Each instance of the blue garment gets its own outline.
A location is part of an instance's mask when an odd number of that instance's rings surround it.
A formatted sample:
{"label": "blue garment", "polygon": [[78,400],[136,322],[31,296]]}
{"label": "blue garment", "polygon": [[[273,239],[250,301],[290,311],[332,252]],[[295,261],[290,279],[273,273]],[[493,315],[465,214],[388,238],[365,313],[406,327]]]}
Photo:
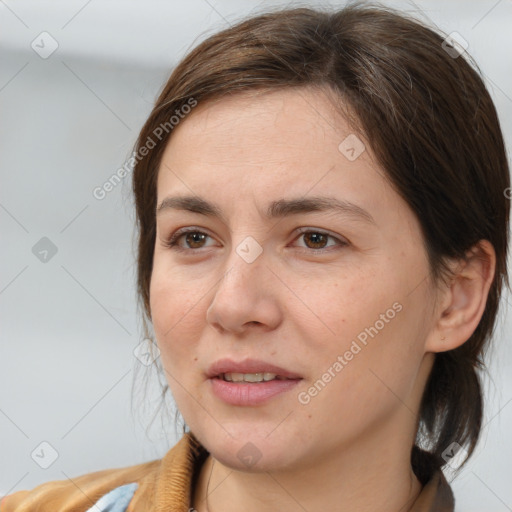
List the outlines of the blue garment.
{"label": "blue garment", "polygon": [[123,485],[112,490],[99,499],[93,506],[85,512],[125,512],[138,486],[137,482],[129,484]]}

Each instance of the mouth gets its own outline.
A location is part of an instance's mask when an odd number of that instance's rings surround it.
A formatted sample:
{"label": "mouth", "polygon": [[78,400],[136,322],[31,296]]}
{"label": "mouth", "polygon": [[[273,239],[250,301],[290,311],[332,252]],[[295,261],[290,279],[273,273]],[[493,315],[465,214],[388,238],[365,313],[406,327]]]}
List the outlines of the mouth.
{"label": "mouth", "polygon": [[218,378],[227,382],[244,383],[255,383],[266,382],[276,380],[299,380],[297,379],[292,379],[279,375],[270,372],[250,373],[241,373],[230,372],[226,373],[222,373],[214,378]]}
{"label": "mouth", "polygon": [[303,378],[299,375],[275,365],[258,360],[250,359],[238,363],[228,359],[222,359],[212,364],[207,373],[213,394],[227,404],[239,406],[253,406],[261,404],[280,394],[290,390],[298,384]]}
{"label": "mouth", "polygon": [[208,378],[220,378],[224,380],[236,382],[257,382],[273,380],[294,379],[300,379],[303,377],[298,374],[286,369],[262,360],[254,359],[249,359],[239,362],[226,358],[215,361],[210,367],[207,372]]}

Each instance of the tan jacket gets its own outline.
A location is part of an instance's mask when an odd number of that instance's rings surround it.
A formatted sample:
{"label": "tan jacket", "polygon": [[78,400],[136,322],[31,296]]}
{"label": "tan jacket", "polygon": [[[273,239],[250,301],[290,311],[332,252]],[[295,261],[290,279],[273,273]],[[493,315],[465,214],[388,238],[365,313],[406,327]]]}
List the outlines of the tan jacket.
{"label": "tan jacket", "polygon": [[[105,470],[87,474],[68,480],[47,482],[27,491],[19,491],[3,498],[0,502],[0,512],[85,512],[91,509],[96,511],[113,509],[95,507],[96,502],[110,491],[122,485],[136,482],[138,486],[125,512],[190,512],[192,492],[198,472],[208,453],[198,442],[192,434],[187,433],[162,459],[124,468]],[[454,499],[452,491],[442,472],[438,471],[425,486],[410,512],[454,512]]]}

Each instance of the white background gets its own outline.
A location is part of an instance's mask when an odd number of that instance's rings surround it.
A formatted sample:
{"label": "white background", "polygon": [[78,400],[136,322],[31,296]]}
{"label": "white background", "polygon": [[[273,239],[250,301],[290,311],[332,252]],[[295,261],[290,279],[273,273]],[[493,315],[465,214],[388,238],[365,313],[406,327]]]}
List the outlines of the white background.
{"label": "white background", "polygon": [[[161,457],[178,439],[172,420],[162,428],[157,420],[147,436],[145,430],[156,402],[132,415],[130,409],[131,385],[140,390],[142,372],[134,381],[135,369],[145,369],[132,354],[142,337],[135,304],[134,221],[129,176],[100,202],[92,196],[92,189],[103,184],[125,161],[156,96],[176,62],[200,40],[250,14],[275,5],[299,5],[295,2],[278,2],[191,0],[182,3],[165,1],[56,1],[0,0],[0,217],[1,237],[0,312],[0,496],[51,480],[63,479],[102,469],[130,465]],[[452,483],[459,511],[512,511],[512,403],[512,354],[508,314],[510,298],[503,297],[505,306],[489,358],[491,379],[486,379],[486,423],[477,453]],[[469,42],[469,51],[480,66],[498,110],[509,149],[512,141],[512,0],[430,2],[383,2],[430,20],[446,33],[457,31]],[[56,52],[43,60],[30,45],[45,30],[59,43]],[[45,264],[35,257],[31,248],[44,236],[57,246],[57,253]],[[30,456],[36,448],[48,458],[52,451],[39,443],[48,442],[59,455],[49,469],[42,469]],[[299,4],[342,6],[342,2],[309,2]]]}

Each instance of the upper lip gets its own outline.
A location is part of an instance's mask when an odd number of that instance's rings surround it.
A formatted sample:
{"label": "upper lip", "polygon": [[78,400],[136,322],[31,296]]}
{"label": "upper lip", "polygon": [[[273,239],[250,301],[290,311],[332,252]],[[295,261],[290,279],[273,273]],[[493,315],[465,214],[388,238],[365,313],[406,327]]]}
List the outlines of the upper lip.
{"label": "upper lip", "polygon": [[264,361],[256,359],[246,359],[243,361],[237,362],[228,358],[224,358],[216,361],[208,368],[207,375],[209,378],[216,377],[225,373],[273,373],[279,376],[294,379],[298,379],[303,378],[297,374],[284,369],[280,367]]}

